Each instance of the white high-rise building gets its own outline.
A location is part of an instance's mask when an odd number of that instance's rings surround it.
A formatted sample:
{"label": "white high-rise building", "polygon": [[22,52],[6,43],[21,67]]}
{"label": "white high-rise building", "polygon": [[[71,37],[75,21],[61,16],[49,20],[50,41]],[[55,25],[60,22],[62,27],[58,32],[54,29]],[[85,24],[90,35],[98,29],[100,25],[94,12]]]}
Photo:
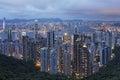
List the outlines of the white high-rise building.
{"label": "white high-rise building", "polygon": [[4,31],[6,26],[5,17],[3,19],[3,31]]}
{"label": "white high-rise building", "polygon": [[48,60],[49,56],[48,49],[47,47],[43,47],[42,49],[41,47],[41,53],[40,57],[41,65],[41,71],[46,72],[48,72]]}
{"label": "white high-rise building", "polygon": [[38,39],[39,35],[38,33],[39,29],[38,26],[39,28],[38,21],[38,20],[33,21],[35,22],[34,26],[35,36],[34,35],[35,39]]}
{"label": "white high-rise building", "polygon": [[55,49],[52,49],[50,52],[50,74],[56,74],[57,72],[57,54]]}

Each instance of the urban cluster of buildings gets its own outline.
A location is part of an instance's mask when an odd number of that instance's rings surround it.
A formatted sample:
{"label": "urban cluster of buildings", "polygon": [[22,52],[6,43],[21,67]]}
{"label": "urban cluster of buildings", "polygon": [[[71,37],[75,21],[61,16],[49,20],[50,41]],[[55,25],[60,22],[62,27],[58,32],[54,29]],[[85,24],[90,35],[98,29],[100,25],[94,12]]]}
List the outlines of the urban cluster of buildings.
{"label": "urban cluster of buildings", "polygon": [[22,32],[22,33],[18,35],[18,39],[14,41],[12,39],[12,29],[8,28],[6,32],[5,26],[5,22],[3,20],[3,28],[6,33],[7,31],[8,37],[8,38],[4,40],[0,39],[0,50],[1,54],[4,54],[8,56],[12,56],[19,59],[26,60],[24,61],[32,60],[35,62],[37,67],[40,67],[40,71],[47,72],[48,72],[51,74],[64,74],[70,76],[74,76],[78,78],[81,78],[89,76],[94,73],[98,72],[100,67],[104,66],[107,63],[111,60],[112,50],[114,47],[115,43],[118,45],[120,45],[120,41],[119,37],[115,37],[117,36],[110,30],[104,27],[91,33],[79,33],[79,27],[77,26],[73,26],[74,28],[74,34],[71,34],[71,30],[69,27],[67,30],[64,34],[64,35],[57,34],[56,35],[54,30],[50,30],[45,34],[47,34],[47,38],[42,38],[38,32],[39,31],[38,26],[39,28],[37,21],[35,21],[34,28],[34,32],[35,36],[34,38],[30,38],[30,37],[26,35],[26,32]]}

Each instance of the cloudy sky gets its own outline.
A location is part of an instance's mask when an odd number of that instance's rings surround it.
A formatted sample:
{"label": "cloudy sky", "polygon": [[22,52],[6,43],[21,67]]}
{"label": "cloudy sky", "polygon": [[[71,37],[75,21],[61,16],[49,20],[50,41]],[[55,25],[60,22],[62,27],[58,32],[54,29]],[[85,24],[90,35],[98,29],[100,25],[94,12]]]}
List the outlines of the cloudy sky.
{"label": "cloudy sky", "polygon": [[82,19],[105,20],[120,20],[119,18],[120,16],[120,0],[0,0],[0,18],[1,18],[5,17],[9,19],[18,18],[23,18],[27,19],[34,18],[54,18],[71,19]]}

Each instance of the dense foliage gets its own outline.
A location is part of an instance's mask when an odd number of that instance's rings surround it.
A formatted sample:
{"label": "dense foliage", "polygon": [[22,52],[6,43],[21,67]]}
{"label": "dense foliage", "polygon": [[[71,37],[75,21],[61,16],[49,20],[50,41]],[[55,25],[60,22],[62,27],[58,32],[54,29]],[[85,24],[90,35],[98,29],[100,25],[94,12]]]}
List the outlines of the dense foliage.
{"label": "dense foliage", "polygon": [[[60,75],[50,75],[49,73],[41,72],[40,71],[40,70],[35,67],[33,62],[31,61],[27,62],[12,58],[13,57],[9,57],[2,55],[0,55],[0,80],[76,80],[72,78],[67,78],[66,76]],[[87,78],[83,79],[84,80],[120,80],[120,47],[115,47],[115,50],[113,52],[115,53],[116,57],[102,68],[101,68],[99,72]]]}
{"label": "dense foliage", "polygon": [[65,76],[61,75],[50,75],[49,73],[41,72],[40,71],[40,70],[35,67],[33,62],[31,61],[27,62],[12,58],[13,57],[9,57],[2,55],[0,55],[0,80],[71,80],[69,79]]}
{"label": "dense foliage", "polygon": [[98,73],[91,76],[83,80],[120,80],[120,47],[115,47],[115,50],[114,48],[113,53],[115,53],[115,58],[107,64],[102,68],[100,70]]}

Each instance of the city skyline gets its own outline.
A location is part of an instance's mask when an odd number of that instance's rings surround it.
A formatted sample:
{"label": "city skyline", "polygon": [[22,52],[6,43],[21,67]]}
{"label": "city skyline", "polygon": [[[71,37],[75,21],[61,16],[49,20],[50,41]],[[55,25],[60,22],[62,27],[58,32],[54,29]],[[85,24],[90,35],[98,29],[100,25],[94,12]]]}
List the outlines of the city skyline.
{"label": "city skyline", "polygon": [[21,19],[25,19],[42,18],[53,18],[70,19],[75,19],[92,20],[120,20],[119,18],[120,14],[120,10],[119,12],[120,7],[119,5],[120,1],[118,0],[90,0],[92,1],[86,0],[62,0],[58,1],[52,0],[36,0],[36,2],[33,0],[10,0],[12,1],[4,0],[5,1],[0,0],[0,16],[1,18],[5,17],[9,19],[19,18]]}

